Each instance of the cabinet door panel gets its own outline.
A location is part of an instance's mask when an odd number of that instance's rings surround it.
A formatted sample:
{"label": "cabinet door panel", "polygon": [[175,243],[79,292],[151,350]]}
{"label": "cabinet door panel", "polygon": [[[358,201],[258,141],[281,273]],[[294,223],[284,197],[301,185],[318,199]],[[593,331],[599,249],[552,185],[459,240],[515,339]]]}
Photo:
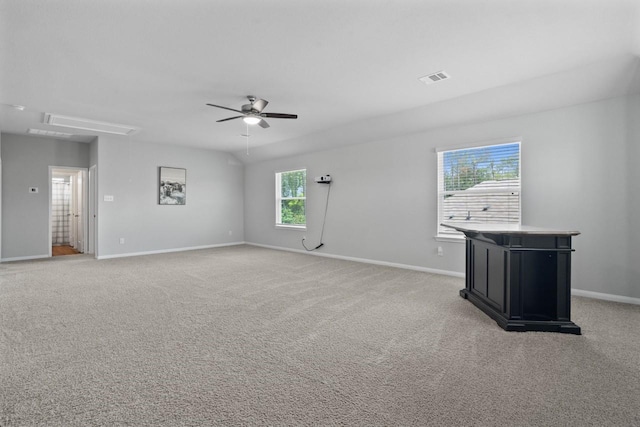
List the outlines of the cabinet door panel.
{"label": "cabinet door panel", "polygon": [[496,247],[488,249],[488,279],[487,283],[488,287],[487,292],[487,297],[498,306],[501,312],[504,312],[505,284],[505,268],[506,252],[500,248]]}
{"label": "cabinet door panel", "polygon": [[473,287],[475,291],[484,296],[487,296],[487,272],[488,250],[483,244],[474,243],[473,248],[474,253],[473,278]]}
{"label": "cabinet door panel", "polygon": [[551,252],[541,251],[539,252],[528,252],[523,259],[523,270],[521,286],[523,294],[523,318],[531,320],[557,320],[557,252]]}

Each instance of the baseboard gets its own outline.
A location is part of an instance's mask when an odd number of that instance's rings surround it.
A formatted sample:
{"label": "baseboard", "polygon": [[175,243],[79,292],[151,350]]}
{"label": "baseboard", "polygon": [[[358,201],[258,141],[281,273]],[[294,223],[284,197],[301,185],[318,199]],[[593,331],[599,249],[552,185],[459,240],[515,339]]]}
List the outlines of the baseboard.
{"label": "baseboard", "polygon": [[305,254],[336,259],[358,262],[397,268],[418,271],[455,277],[464,278],[465,274],[463,273],[445,270],[434,269],[430,268],[404,264],[388,262],[383,261],[352,257],[309,251],[261,244],[249,242],[244,242],[248,245],[272,249]]}
{"label": "baseboard", "polygon": [[640,305],[640,298],[628,297],[619,295],[588,291],[577,289],[572,289],[571,292],[572,295],[585,297],[595,299],[632,304],[636,305]]}
{"label": "baseboard", "polygon": [[[466,277],[464,273],[457,272],[396,263],[360,258],[337,255],[289,248],[249,242],[244,242],[248,245],[272,249],[324,257],[364,263],[379,265],[424,272],[462,278]],[[640,305],[640,298],[636,298],[611,294],[580,290],[581,289],[572,289],[572,295],[615,302],[627,303],[631,304]]]}
{"label": "baseboard", "polygon": [[[230,246],[235,246],[244,244],[271,249],[305,254],[323,257],[358,262],[411,270],[443,275],[455,277],[464,278],[465,274],[463,273],[404,264],[330,254],[262,244],[257,243],[240,241],[220,244],[168,249],[99,256],[95,258],[99,260],[148,255],[186,251],[206,249]],[[576,289],[572,289],[571,294],[577,296],[609,301],[640,305],[640,298],[629,297],[625,296]],[[6,262],[21,261],[51,258],[48,254],[44,255],[4,258],[0,259],[0,262]]]}
{"label": "baseboard", "polygon": [[2,258],[0,261],[1,262],[23,261],[28,260],[34,260],[39,259],[50,258],[52,257],[48,254],[44,255],[28,256],[20,257]]}
{"label": "baseboard", "polygon": [[220,244],[197,246],[191,247],[175,248],[158,250],[139,252],[118,254],[108,255],[102,255],[95,258],[99,260],[118,258],[140,256],[158,254],[178,252],[197,250],[214,248],[241,245],[246,243],[242,241],[243,242],[233,242]]}

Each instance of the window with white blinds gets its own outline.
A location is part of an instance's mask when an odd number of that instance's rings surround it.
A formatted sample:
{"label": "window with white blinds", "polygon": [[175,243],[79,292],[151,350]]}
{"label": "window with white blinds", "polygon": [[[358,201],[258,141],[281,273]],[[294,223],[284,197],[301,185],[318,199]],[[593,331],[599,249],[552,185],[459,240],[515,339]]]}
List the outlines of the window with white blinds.
{"label": "window with white blinds", "polygon": [[461,225],[475,224],[479,223],[520,224],[521,220],[520,141],[452,150],[442,150],[437,153],[438,163],[438,237],[462,238],[463,234],[452,229],[440,226],[443,222]]}

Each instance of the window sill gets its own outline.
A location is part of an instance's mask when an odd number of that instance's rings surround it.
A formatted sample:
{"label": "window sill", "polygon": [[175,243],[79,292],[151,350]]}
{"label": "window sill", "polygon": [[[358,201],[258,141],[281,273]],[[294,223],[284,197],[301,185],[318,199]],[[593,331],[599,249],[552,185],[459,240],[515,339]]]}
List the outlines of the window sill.
{"label": "window sill", "polygon": [[449,236],[437,235],[433,238],[437,241],[444,242],[461,243],[465,243],[466,240],[464,236],[457,236],[459,237],[453,236]]}
{"label": "window sill", "polygon": [[274,226],[278,229],[288,229],[302,231],[306,231],[306,225],[297,225],[281,224],[277,224]]}

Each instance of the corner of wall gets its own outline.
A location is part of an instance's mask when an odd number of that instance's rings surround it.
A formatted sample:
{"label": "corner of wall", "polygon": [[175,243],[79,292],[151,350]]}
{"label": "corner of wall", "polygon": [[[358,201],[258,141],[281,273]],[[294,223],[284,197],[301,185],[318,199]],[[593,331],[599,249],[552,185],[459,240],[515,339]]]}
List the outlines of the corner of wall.
{"label": "corner of wall", "polygon": [[[627,175],[626,184],[627,204],[628,208],[627,217],[628,242],[627,247],[627,251],[628,281],[627,285],[630,296],[640,298],[640,267],[637,262],[637,254],[640,253],[640,228],[634,220],[640,216],[640,195],[637,190],[637,183],[640,182],[640,171],[638,168],[637,161],[640,157],[640,123],[637,118],[640,117],[640,94],[628,95],[627,114],[627,151],[626,156],[627,162],[626,167]],[[640,76],[640,67],[636,73]]]}
{"label": "corner of wall", "polygon": [[0,261],[2,258],[2,205],[2,154],[1,156],[2,149],[1,151],[2,145],[1,143],[2,139],[2,131],[0,128]]}

